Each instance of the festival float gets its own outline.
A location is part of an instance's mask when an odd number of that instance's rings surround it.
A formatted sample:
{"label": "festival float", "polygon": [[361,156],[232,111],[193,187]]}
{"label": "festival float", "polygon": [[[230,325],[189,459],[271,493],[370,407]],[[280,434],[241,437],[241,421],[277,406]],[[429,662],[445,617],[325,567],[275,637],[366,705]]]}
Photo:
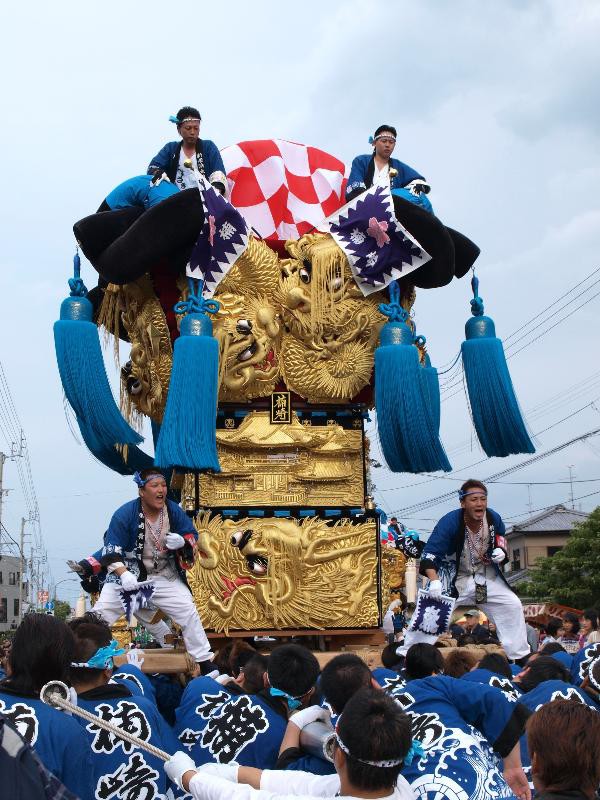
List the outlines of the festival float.
{"label": "festival float", "polygon": [[[204,628],[213,636],[326,634],[338,641],[362,642],[379,630],[392,586],[401,585],[405,556],[380,558],[379,514],[367,490],[370,451],[364,424],[374,409],[382,451],[391,471],[414,473],[451,469],[439,436],[440,396],[437,372],[431,364],[425,338],[415,328],[413,308],[419,291],[435,291],[469,274],[480,252],[476,245],[419,204],[378,184],[345,204],[346,167],[339,159],[312,147],[280,140],[239,143],[222,151],[229,185],[226,200],[198,174],[198,189],[184,189],[150,208],[103,209],[73,225],[78,246],[98,273],[98,284],[88,292],[79,274],[79,255],[55,331],[57,359],[64,390],[87,448],[98,461],[123,476],[153,465],[170,471],[170,488],[198,529],[197,557],[187,576]],[[478,294],[478,280],[473,275],[471,309],[462,354],[473,424],[488,457],[534,450],[519,411],[499,338]],[[116,361],[125,344],[131,352],[120,368],[120,405],[110,391],[99,341],[103,336],[113,337]],[[143,448],[141,432],[145,418],[150,419],[156,455]]]}

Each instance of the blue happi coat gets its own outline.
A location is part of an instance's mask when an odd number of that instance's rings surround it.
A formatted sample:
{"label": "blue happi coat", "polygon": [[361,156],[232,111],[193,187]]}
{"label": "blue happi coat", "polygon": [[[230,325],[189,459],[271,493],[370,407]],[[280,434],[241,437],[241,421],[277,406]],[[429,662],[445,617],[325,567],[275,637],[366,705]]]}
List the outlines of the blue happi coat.
{"label": "blue happi coat", "polygon": [[502,675],[486,669],[478,668],[467,673],[460,678],[464,681],[477,683],[494,687],[500,690],[509,702],[516,702],[520,698],[521,692],[518,686],[514,684],[511,680]]}
{"label": "blue happi coat", "polygon": [[[455,585],[458,568],[464,545],[465,534],[464,511],[460,508],[443,516],[436,525],[424,548],[421,558],[419,570],[421,574],[425,575],[427,569],[435,569],[442,583],[444,593],[454,597],[459,597]],[[499,543],[498,538],[504,539],[505,527],[501,517],[498,513],[489,508],[486,512],[489,534],[487,555],[491,556],[492,551]],[[488,566],[506,583],[502,570],[493,562]]]}
{"label": "blue happi coat", "polygon": [[[145,520],[140,499],[138,498],[124,504],[114,512],[104,537],[104,543],[101,553],[100,564],[105,567],[114,562],[122,561],[130,572],[143,581],[147,576],[146,569],[142,561],[145,536]],[[193,559],[192,545],[196,542],[198,535],[192,521],[176,503],[167,498],[166,507],[169,519],[169,530],[183,536],[186,541],[184,547],[176,551],[169,551],[168,558],[172,559],[179,575],[185,583],[185,573],[180,564],[179,555],[189,562]],[[119,578],[114,572],[105,578],[105,583],[119,583]]]}
{"label": "blue happi coat", "polygon": [[413,737],[420,741],[425,753],[422,758],[415,758],[412,764],[403,768],[402,773],[418,796],[426,794],[439,800],[483,800],[488,797],[512,798],[513,794],[501,773],[499,758],[506,756],[519,740],[528,712],[521,704],[508,702],[499,689],[444,676],[434,676],[407,682],[404,692],[395,697],[411,717]]}
{"label": "blue happi coat", "polygon": [[174,194],[179,194],[179,188],[171,182],[163,181],[156,186],[151,185],[152,175],[143,175],[127,179],[112,190],[105,199],[106,204],[113,210],[131,207],[140,207],[146,210],[153,207]]}
{"label": "blue happi coat", "polygon": [[[93,754],[93,778],[96,800],[117,800],[122,797],[141,798],[145,800],[162,800],[169,784],[161,759],[144,751],[83,719],[77,718],[87,738]],[[170,754],[176,752],[178,745],[176,738],[152,702],[142,696],[134,696],[125,686],[108,684],[78,695],[78,706]]]}
{"label": "blue happi coat", "polygon": [[235,761],[243,765],[264,769],[273,769],[277,763],[279,750],[287,725],[287,715],[282,703],[266,694],[253,695],[233,693],[237,690],[230,685],[224,686],[206,677],[192,680],[185,691],[180,705],[176,712],[175,732],[181,745],[198,765],[209,762],[224,763]]}
{"label": "blue happi coat", "polygon": [[595,659],[600,657],[600,643],[593,643],[586,646],[573,656],[570,669],[572,682],[576,685],[579,686],[587,675],[588,668]]}
{"label": "blue happi coat", "polygon": [[110,683],[117,683],[126,686],[133,695],[145,697],[153,703],[157,702],[154,687],[148,676],[137,667],[131,664],[127,663],[116,667],[111,678]]}
{"label": "blue happi coat", "polygon": [[[358,155],[353,159],[346,189],[346,195],[348,196],[358,191],[364,191],[372,186],[374,173],[374,157],[372,154]],[[390,157],[389,166],[397,171],[397,175],[393,177],[390,183],[391,189],[399,189],[416,179],[420,179],[424,180],[423,176],[411,167],[397,159]]]}
{"label": "blue happi coat", "polygon": [[[225,167],[219,149],[213,141],[205,139],[198,139],[196,143],[196,154],[199,172],[205,176],[209,183],[220,183],[225,189],[226,185]],[[182,145],[180,140],[166,143],[153,158],[148,166],[147,173],[153,175],[164,171],[172,183],[175,183]]]}
{"label": "blue happi coat", "polygon": [[382,689],[393,696],[395,696],[402,693],[406,684],[406,680],[404,676],[393,670],[388,669],[384,667],[380,667],[372,670],[372,675]]}
{"label": "blue happi coat", "polygon": [[72,792],[81,800],[94,800],[94,784],[92,778],[93,762],[92,755],[87,738],[75,718],[45,704],[39,698],[23,696],[12,691],[7,684],[3,682],[0,686],[0,711],[34,749],[46,768],[51,772]]}

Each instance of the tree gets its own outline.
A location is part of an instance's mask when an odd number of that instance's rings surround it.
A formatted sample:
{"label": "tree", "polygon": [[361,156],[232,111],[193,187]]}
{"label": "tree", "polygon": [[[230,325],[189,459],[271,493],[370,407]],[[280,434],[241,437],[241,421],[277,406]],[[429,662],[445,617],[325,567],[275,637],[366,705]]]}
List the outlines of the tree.
{"label": "tree", "polygon": [[60,600],[56,600],[54,608],[54,616],[59,619],[64,620],[71,614],[71,607],[69,603],[65,601]]}
{"label": "tree", "polygon": [[530,572],[530,580],[518,585],[518,594],[540,600],[548,600],[581,609],[592,607],[600,603],[600,506],[591,513],[586,521],[576,526],[563,549],[552,556],[540,558]]}

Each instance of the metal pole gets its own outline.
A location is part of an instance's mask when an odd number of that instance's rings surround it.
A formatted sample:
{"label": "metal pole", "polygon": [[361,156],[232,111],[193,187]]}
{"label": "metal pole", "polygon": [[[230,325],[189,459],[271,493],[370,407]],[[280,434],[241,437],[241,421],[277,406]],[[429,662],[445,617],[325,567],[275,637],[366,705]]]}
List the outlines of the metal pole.
{"label": "metal pole", "polygon": [[574,509],[574,505],[573,482],[573,469],[574,465],[568,465],[569,472],[570,488],[570,496],[571,508]]}
{"label": "metal pole", "polygon": [[20,623],[23,618],[23,580],[25,568],[24,547],[24,532],[26,520],[22,517],[21,521],[20,542],[20,570],[19,593],[19,613],[18,618]]}
{"label": "metal pole", "polygon": [[1,529],[2,518],[3,496],[3,474],[4,464],[6,460],[6,455],[2,452],[0,452],[0,531]]}

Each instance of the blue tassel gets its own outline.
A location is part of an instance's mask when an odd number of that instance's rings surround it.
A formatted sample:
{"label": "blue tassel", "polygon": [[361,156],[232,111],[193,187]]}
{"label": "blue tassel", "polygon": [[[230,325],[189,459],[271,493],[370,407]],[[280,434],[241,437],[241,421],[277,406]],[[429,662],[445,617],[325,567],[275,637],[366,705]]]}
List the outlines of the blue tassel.
{"label": "blue tassel", "polygon": [[413,333],[406,323],[408,316],[400,304],[400,289],[394,281],[389,287],[391,301],[389,305],[381,304],[378,309],[391,320],[382,329],[379,346],[375,352],[375,399],[379,436],[385,460],[392,471],[415,473],[442,470],[449,472],[451,468],[439,438],[424,382]]}
{"label": "blue tassel", "polygon": [[176,467],[196,471],[205,470],[220,471],[216,446],[216,422],[218,391],[218,343],[212,336],[212,324],[207,314],[218,312],[219,302],[212,300],[204,300],[197,293],[196,281],[190,280],[189,300],[177,304],[174,309],[177,314],[186,314],[181,323],[180,337],[175,341],[173,363],[165,412],[160,431],[155,456],[155,464],[164,468]]}
{"label": "blue tassel", "polygon": [[122,475],[132,475],[136,472],[152,467],[153,463],[152,457],[145,453],[135,445],[128,445],[127,450],[127,458],[115,447],[107,447],[99,443],[90,427],[82,419],[76,418],[84,442],[94,457],[106,467]]}
{"label": "blue tassel", "polygon": [[430,358],[427,353],[425,356],[425,364],[422,368],[422,378],[423,378],[429,403],[429,407],[432,415],[435,427],[438,432],[440,428],[441,414],[440,389],[438,373],[436,368],[432,367]]}
{"label": "blue tassel", "polygon": [[488,457],[503,457],[513,454],[536,452],[527,430],[518,403],[508,369],[502,343],[496,336],[494,323],[492,319],[484,315],[483,299],[478,296],[479,279],[474,275],[471,282],[474,297],[471,301],[472,316],[467,322],[465,328],[466,341],[461,344],[462,358],[473,422],[480,444]]}
{"label": "blue tassel", "polygon": [[80,259],[77,253],[74,258],[74,278],[69,279],[70,296],[61,303],[60,318],[54,325],[54,334],[57,363],[65,395],[77,418],[84,421],[99,448],[111,449],[117,444],[133,445],[143,441],[143,437],[133,430],[122,416],[114,400],[107,377],[96,326],[93,322],[93,306],[86,296],[87,291],[80,276]]}

